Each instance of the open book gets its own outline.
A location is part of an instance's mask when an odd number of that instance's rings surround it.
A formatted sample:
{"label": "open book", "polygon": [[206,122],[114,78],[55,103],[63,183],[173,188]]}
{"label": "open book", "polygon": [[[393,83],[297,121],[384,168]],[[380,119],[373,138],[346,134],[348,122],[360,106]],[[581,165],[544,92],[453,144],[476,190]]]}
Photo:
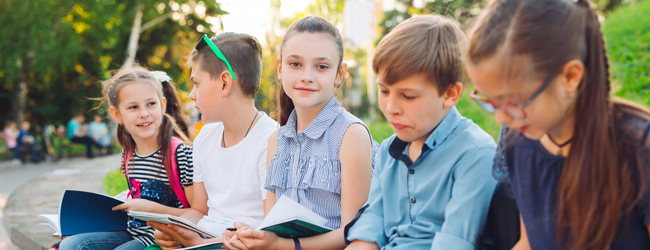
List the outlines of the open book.
{"label": "open book", "polygon": [[127,214],[134,218],[139,219],[145,221],[154,221],[165,224],[171,224],[181,226],[197,233],[202,237],[207,239],[214,238],[218,237],[216,233],[222,233],[220,232],[216,232],[212,233],[206,230],[183,218],[167,214],[162,214],[146,212],[136,211],[131,211]]}
{"label": "open book", "polygon": [[259,230],[271,231],[280,237],[287,238],[300,238],[313,236],[333,231],[325,226],[328,220],[322,217],[285,196],[281,196],[262,222],[257,228]]}
{"label": "open book", "polygon": [[128,220],[127,213],[123,211],[112,211],[112,207],[116,206],[125,202],[106,195],[90,192],[74,190],[64,190],[60,201],[58,214],[42,214],[37,217],[47,222],[38,225],[47,225],[54,229],[59,236],[67,236],[82,233],[115,231],[126,230]]}
{"label": "open book", "polygon": [[[282,196],[276,203],[256,230],[264,230],[273,232],[280,237],[287,238],[301,238],[319,235],[333,230],[324,226],[328,220],[314,213],[286,196]],[[192,223],[179,217],[163,214],[148,213],[132,211],[128,215],[143,220],[152,220],[166,224],[172,224],[182,226],[198,233],[203,236],[202,233],[209,236],[216,237],[215,234],[220,234],[223,232],[208,232],[199,228]],[[222,243],[218,242],[214,242],[181,249],[183,250],[196,250],[221,249]],[[183,224],[178,221],[185,221]]]}

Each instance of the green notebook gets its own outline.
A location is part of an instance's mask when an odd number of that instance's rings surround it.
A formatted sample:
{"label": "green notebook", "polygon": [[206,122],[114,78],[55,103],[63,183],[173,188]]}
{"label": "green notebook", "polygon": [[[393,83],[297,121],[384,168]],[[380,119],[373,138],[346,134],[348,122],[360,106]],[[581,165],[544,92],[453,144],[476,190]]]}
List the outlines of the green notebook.
{"label": "green notebook", "polygon": [[312,224],[308,222],[298,219],[294,219],[283,223],[263,228],[262,230],[270,231],[276,233],[279,237],[286,238],[300,238],[309,237],[313,236],[318,235],[332,231],[332,230],[327,228]]}
{"label": "green notebook", "polygon": [[262,222],[257,228],[258,229],[275,232],[279,237],[288,238],[300,238],[313,236],[325,233],[332,230],[324,226],[329,221],[285,196],[281,196]]}

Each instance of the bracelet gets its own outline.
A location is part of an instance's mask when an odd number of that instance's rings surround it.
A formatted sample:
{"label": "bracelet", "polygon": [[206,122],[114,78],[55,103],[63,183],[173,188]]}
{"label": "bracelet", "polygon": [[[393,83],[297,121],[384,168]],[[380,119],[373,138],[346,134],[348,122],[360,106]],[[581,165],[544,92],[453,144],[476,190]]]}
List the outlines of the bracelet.
{"label": "bracelet", "polygon": [[301,246],[300,242],[298,238],[293,238],[293,239],[295,246],[295,250],[302,250],[301,247]]}

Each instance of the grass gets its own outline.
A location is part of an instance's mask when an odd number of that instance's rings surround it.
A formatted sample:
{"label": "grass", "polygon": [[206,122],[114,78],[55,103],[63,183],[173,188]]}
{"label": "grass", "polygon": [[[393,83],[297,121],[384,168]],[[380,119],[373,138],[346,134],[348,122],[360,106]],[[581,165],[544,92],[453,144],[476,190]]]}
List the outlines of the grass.
{"label": "grass", "polygon": [[126,179],[122,174],[119,169],[109,172],[104,178],[104,186],[108,195],[113,196],[123,191],[128,189],[128,185],[127,184]]}
{"label": "grass", "polygon": [[650,107],[650,52],[650,14],[650,1],[646,0],[624,5],[607,17],[603,26],[603,32],[605,36],[607,53],[610,60],[611,69],[611,76],[615,89],[617,89],[616,95]]}

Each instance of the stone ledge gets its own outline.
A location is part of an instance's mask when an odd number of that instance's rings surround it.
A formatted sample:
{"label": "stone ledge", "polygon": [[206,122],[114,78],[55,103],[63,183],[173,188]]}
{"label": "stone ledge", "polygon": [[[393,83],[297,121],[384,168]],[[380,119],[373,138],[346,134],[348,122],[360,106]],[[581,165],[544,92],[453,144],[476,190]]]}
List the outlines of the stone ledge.
{"label": "stone ledge", "polygon": [[99,157],[91,160],[77,159],[66,162],[64,167],[41,175],[29,181],[12,193],[8,200],[3,212],[4,224],[14,245],[22,249],[49,249],[55,243],[60,241],[60,237],[52,237],[53,231],[49,226],[37,225],[44,222],[37,218],[39,214],[57,214],[62,190],[71,189],[105,193],[103,185],[103,178],[105,174],[119,166],[119,154],[105,157]]}

